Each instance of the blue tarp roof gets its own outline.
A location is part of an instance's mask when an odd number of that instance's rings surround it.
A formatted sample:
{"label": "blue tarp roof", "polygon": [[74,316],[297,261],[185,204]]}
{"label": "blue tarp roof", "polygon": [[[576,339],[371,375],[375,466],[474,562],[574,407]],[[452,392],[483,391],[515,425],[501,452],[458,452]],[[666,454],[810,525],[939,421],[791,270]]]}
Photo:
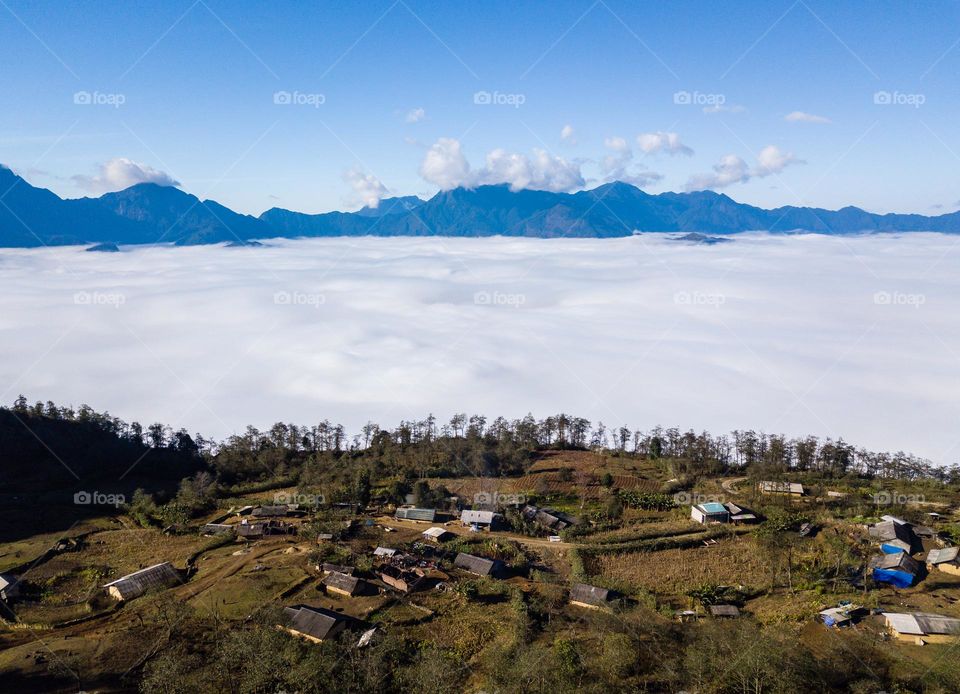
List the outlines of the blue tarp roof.
{"label": "blue tarp roof", "polygon": [[709,502],[701,505],[701,508],[708,513],[712,514],[715,513],[726,513],[727,511],[723,504],[716,502]]}
{"label": "blue tarp roof", "polygon": [[907,572],[889,569],[880,569],[878,568],[873,570],[873,579],[878,582],[888,583],[900,588],[907,588],[911,586],[915,578],[913,575]]}

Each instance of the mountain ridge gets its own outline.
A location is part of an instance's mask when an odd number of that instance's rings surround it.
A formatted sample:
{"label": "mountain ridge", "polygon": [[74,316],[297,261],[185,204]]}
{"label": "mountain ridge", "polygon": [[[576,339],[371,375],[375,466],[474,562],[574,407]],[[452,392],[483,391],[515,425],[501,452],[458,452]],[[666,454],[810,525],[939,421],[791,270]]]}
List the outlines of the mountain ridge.
{"label": "mountain ridge", "polygon": [[273,237],[394,236],[439,236],[484,237],[497,235],[545,238],[568,237],[611,238],[646,232],[674,232],[724,234],[752,231],[783,233],[802,231],[829,234],[926,231],[960,234],[960,212],[931,216],[893,213],[875,214],[850,205],[836,210],[790,206],[765,209],[737,202],[725,194],[712,191],[647,193],[630,184],[618,181],[574,193],[511,189],[505,184],[440,191],[426,201],[412,195],[383,199],[376,208],[368,206],[356,212],[304,213],[273,207],[257,217],[238,213],[212,200],[202,200],[176,187],[145,182],[95,198],[64,199],[44,188],[35,187],[9,169],[0,164],[0,247],[117,243],[124,245],[167,242],[182,245],[241,242]]}

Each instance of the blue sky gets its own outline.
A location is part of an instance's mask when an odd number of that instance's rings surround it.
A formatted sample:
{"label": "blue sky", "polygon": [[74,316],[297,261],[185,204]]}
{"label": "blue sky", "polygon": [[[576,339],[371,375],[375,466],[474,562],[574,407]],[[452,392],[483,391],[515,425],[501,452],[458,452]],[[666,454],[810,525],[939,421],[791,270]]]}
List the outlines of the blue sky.
{"label": "blue sky", "polygon": [[176,180],[185,190],[255,215],[274,206],[313,212],[350,208],[389,194],[431,195],[443,186],[503,181],[516,186],[571,190],[618,178],[641,182],[649,192],[710,187],[757,205],[808,204],[832,208],[853,204],[875,211],[938,213],[958,210],[957,170],[960,165],[957,76],[960,60],[960,5],[955,2],[726,2],[641,3],[599,2],[461,2],[261,3],[208,0],[158,3],[36,2],[0,2],[0,160],[33,182],[68,197],[100,193],[139,180]]}

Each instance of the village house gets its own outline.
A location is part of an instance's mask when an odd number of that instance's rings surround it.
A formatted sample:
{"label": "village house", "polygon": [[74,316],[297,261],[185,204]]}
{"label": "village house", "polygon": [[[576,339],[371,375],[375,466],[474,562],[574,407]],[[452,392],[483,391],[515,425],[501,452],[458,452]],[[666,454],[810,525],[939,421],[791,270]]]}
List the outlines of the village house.
{"label": "village house", "polygon": [[276,518],[288,516],[290,511],[289,506],[285,505],[275,505],[271,506],[260,506],[253,509],[251,515],[258,518]]}
{"label": "village house", "polygon": [[356,570],[355,567],[343,565],[338,565],[331,563],[324,563],[318,567],[325,575],[333,572],[345,574],[350,576],[354,575]]}
{"label": "village house", "polygon": [[887,627],[895,637],[919,645],[950,642],[960,634],[960,619],[926,613],[885,613],[883,615]]}
{"label": "village house", "polygon": [[956,575],[960,575],[960,547],[951,547],[947,548],[929,550],[926,561],[930,569],[935,568],[944,572]]}
{"label": "village house", "polygon": [[870,562],[874,582],[887,583],[899,588],[906,588],[913,585],[920,571],[920,564],[904,551],[896,554],[886,554],[873,558]]}
{"label": "village house", "polygon": [[716,604],[708,606],[708,610],[711,616],[715,618],[736,618],[740,617],[740,610],[736,606],[728,604]]}
{"label": "village house", "polygon": [[712,523],[727,523],[730,519],[730,512],[722,503],[716,502],[708,502],[691,506],[691,518],[696,521],[703,524]]}
{"label": "village house", "polygon": [[904,522],[895,520],[886,520],[869,527],[869,536],[879,542],[881,550],[885,553],[892,554],[900,552],[910,553],[916,544],[916,538],[910,525]]}
{"label": "village house", "polygon": [[233,534],[235,530],[235,525],[216,523],[208,523],[202,527],[201,534],[206,535],[220,535]]}
{"label": "village house", "polygon": [[20,582],[18,578],[11,574],[4,573],[0,575],[0,601],[8,601],[19,596]]}
{"label": "village house", "polygon": [[321,582],[328,593],[333,593],[351,597],[356,595],[369,593],[372,586],[365,581],[357,577],[343,573],[330,571]]}
{"label": "village house", "polygon": [[805,492],[803,485],[798,483],[767,481],[761,481],[759,484],[759,491],[763,494],[782,494],[792,496],[803,496]]}
{"label": "village house", "polygon": [[346,617],[330,610],[302,605],[294,605],[283,609],[284,623],[278,625],[279,628],[292,634],[312,642],[318,643],[336,636],[346,628],[348,621]]}
{"label": "village house", "polygon": [[502,561],[488,559],[464,553],[459,553],[454,561],[454,566],[461,569],[477,575],[484,576],[498,577],[502,574],[505,568]]}
{"label": "village house", "polygon": [[397,550],[395,549],[378,546],[373,552],[374,557],[388,558],[392,557],[397,554]]}
{"label": "village house", "polygon": [[236,527],[238,537],[253,540],[262,538],[265,534],[266,530],[266,523],[262,522],[256,523],[250,523],[245,520]]}
{"label": "village house", "polygon": [[422,533],[422,534],[426,540],[438,543],[448,540],[454,537],[454,534],[441,527],[432,527]]}
{"label": "village house", "polygon": [[525,505],[521,511],[521,515],[528,521],[536,524],[547,531],[559,532],[576,524],[578,520],[568,515],[551,509],[542,509],[532,505]]}
{"label": "village house", "polygon": [[571,589],[569,598],[570,604],[591,609],[599,609],[603,607],[607,607],[612,599],[612,593],[607,589],[586,584],[575,584]]}
{"label": "village house", "polygon": [[124,601],[136,598],[152,590],[169,587],[181,582],[180,575],[170,562],[164,562],[137,571],[122,577],[103,586],[110,596],[120,601]]}
{"label": "village house", "polygon": [[396,511],[395,516],[397,519],[427,522],[434,522],[436,515],[436,509],[419,508],[408,506],[401,506]]}
{"label": "village house", "polygon": [[499,525],[501,516],[493,511],[471,510],[463,510],[460,519],[462,524],[476,530],[483,529],[495,530]]}
{"label": "village house", "polygon": [[868,613],[862,606],[850,603],[846,603],[820,611],[819,615],[822,622],[829,627],[842,627],[849,626],[855,623],[861,617]]}
{"label": "village house", "polygon": [[385,565],[377,570],[378,577],[388,586],[403,593],[408,593],[415,592],[426,589],[429,585],[429,582],[424,575],[415,570],[409,571],[390,565]]}

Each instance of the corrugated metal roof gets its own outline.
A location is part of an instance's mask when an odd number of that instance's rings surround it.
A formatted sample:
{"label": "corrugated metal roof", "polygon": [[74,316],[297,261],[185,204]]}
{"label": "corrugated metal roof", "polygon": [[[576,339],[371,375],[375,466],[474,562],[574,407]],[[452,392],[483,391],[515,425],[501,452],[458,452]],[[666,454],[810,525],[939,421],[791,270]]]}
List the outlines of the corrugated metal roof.
{"label": "corrugated metal roof", "polygon": [[603,605],[608,602],[610,595],[610,590],[603,588],[585,584],[575,584],[571,589],[570,596],[570,600],[590,605]]}
{"label": "corrugated metal roof", "polygon": [[455,559],[454,566],[479,575],[491,575],[496,572],[500,565],[499,561],[476,556],[463,553],[459,553]]}
{"label": "corrugated metal roof", "polygon": [[359,578],[343,573],[332,571],[324,578],[322,582],[325,586],[343,591],[352,594],[358,590],[361,586],[362,582]]}
{"label": "corrugated metal roof", "polygon": [[432,527],[421,533],[424,535],[433,538],[438,539],[447,534],[448,534],[448,531],[441,527]]}
{"label": "corrugated metal roof", "polygon": [[394,556],[398,551],[395,549],[383,547],[378,547],[373,552],[374,556],[385,556],[390,557]]}
{"label": "corrugated metal roof", "polygon": [[300,605],[284,608],[284,614],[289,628],[297,632],[322,640],[328,637],[340,623],[346,622],[345,618],[337,613],[323,608],[316,608]]}
{"label": "corrugated metal roof", "polygon": [[180,582],[179,574],[170,562],[164,562],[137,571],[104,585],[104,589],[115,588],[124,600],[137,597],[153,589],[167,587]]}
{"label": "corrugated metal roof", "polygon": [[936,549],[930,550],[927,556],[926,561],[929,563],[936,564],[956,561],[960,552],[960,547],[949,547],[951,548]]}
{"label": "corrugated metal roof", "polygon": [[719,604],[717,605],[710,605],[708,608],[712,616],[719,617],[740,617],[740,611],[736,606],[727,604]]}
{"label": "corrugated metal roof", "polygon": [[461,521],[466,524],[492,524],[497,514],[491,511],[465,510],[461,514]]}
{"label": "corrugated metal roof", "polygon": [[400,519],[415,520],[419,521],[434,522],[436,515],[436,510],[423,508],[403,507],[397,509],[395,516]]}
{"label": "corrugated metal roof", "polygon": [[960,619],[928,613],[888,613],[883,613],[888,625],[899,633],[911,635],[943,635],[960,634]]}

